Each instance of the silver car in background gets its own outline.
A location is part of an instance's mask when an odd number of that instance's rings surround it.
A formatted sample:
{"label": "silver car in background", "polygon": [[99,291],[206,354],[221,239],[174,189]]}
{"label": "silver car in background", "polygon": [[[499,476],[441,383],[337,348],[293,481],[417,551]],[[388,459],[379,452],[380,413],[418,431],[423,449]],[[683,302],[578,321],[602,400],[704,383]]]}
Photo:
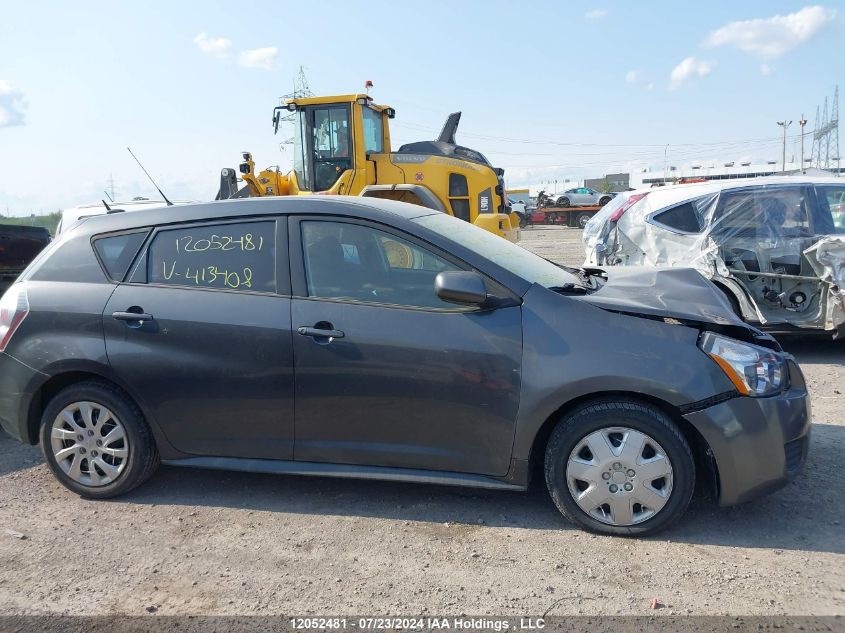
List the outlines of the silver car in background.
{"label": "silver car in background", "polygon": [[842,212],[845,184],[841,178],[809,178],[802,176],[785,176],[677,185],[620,194],[589,221],[582,237],[588,266],[662,266],[695,268],[716,284],[744,321],[782,331],[797,329],[828,331],[835,336],[845,333],[845,216]]}
{"label": "silver car in background", "polygon": [[562,207],[593,206],[604,206],[617,194],[600,192],[588,187],[579,187],[567,190],[562,194],[558,194],[555,199],[557,206]]}

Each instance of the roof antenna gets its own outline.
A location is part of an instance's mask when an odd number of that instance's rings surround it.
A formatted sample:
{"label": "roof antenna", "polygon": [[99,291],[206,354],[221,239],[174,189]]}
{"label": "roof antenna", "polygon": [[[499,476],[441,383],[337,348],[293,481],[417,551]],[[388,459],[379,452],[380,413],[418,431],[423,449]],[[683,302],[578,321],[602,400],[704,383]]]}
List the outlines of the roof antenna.
{"label": "roof antenna", "polygon": [[149,179],[168,206],[173,206],[173,204],[165,195],[158,186],[150,175],[137,158],[128,146],[127,149],[142,170]]}
{"label": "roof antenna", "polygon": [[109,192],[104,190],[105,195],[107,196],[112,203],[114,202],[114,198],[109,194]]}
{"label": "roof antenna", "polygon": [[107,212],[109,212],[111,211],[111,207],[106,203],[104,199],[101,200],[107,210]]}

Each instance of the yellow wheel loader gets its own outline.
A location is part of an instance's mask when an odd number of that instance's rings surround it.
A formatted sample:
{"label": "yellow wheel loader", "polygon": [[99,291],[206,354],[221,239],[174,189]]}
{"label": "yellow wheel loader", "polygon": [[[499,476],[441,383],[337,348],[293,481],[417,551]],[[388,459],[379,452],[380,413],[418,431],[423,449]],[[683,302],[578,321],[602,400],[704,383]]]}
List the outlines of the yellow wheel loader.
{"label": "yellow wheel loader", "polygon": [[376,105],[367,94],[290,99],[273,110],[273,125],[277,132],[282,117],[292,112],[294,121],[293,170],[286,174],[275,167],[256,173],[252,155],[245,151],[239,169],[244,185],[238,189],[238,174],[231,168],[222,169],[218,199],[245,197],[310,194],[315,193],[385,198],[413,203],[453,215],[512,241],[519,238],[519,217],[509,212],[504,186],[502,169],[494,168],[480,152],[456,144],[455,135],[461,113],[450,114],[437,140],[405,144],[392,152],[390,143],[389,120],[395,117],[395,111],[390,107]]}

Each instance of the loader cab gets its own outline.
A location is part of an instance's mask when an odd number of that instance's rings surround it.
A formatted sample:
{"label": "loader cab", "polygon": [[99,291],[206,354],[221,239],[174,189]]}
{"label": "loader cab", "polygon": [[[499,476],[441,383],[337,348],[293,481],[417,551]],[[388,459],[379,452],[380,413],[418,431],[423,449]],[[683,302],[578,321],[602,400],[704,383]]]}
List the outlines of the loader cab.
{"label": "loader cab", "polygon": [[[349,193],[355,179],[363,176],[368,155],[383,153],[390,143],[385,118],[392,114],[392,109],[374,106],[366,95],[350,95],[336,98],[308,98],[292,100],[274,110],[274,125],[277,130],[282,116],[292,116],[294,125],[293,146],[293,167],[299,191],[315,192]],[[355,183],[360,187],[367,183]]]}

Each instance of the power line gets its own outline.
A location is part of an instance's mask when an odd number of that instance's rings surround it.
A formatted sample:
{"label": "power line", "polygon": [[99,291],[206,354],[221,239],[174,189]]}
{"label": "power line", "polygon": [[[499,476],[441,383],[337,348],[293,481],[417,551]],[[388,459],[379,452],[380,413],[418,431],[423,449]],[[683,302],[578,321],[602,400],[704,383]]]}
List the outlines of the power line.
{"label": "power line", "polygon": [[[654,144],[650,143],[636,144],[606,144],[600,143],[534,139],[511,137],[505,137],[461,131],[461,136],[512,143],[582,147],[657,148],[661,150],[665,148],[666,143]],[[709,147],[746,145],[756,143],[765,143],[781,141],[781,136],[756,139],[749,139],[692,143],[670,143],[671,147]],[[422,124],[406,122],[395,122],[394,125],[427,132],[436,131],[436,129]],[[801,135],[794,135],[787,138],[799,139]]]}

